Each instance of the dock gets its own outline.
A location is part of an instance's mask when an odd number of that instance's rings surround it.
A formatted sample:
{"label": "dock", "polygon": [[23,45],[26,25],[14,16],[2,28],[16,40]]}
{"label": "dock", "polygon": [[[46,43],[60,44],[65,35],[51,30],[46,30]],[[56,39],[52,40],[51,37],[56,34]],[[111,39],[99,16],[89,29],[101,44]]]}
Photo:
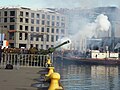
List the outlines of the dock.
{"label": "dock", "polygon": [[37,78],[39,78],[40,75],[38,73],[40,70],[40,68],[36,67],[20,67],[19,69],[13,68],[15,69],[9,70],[2,68],[0,68],[0,90],[37,90],[37,88],[32,87],[31,84],[38,82],[34,80]]}

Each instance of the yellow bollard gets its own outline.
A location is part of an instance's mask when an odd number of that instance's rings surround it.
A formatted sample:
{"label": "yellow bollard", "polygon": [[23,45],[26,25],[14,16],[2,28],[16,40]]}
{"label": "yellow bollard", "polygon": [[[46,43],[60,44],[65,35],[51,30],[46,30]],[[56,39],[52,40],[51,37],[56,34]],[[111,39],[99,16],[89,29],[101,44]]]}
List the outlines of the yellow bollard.
{"label": "yellow bollard", "polygon": [[54,67],[48,67],[49,71],[47,72],[49,73],[44,76],[49,77],[54,71]]}
{"label": "yellow bollard", "polygon": [[49,68],[51,65],[52,65],[50,57],[48,57],[46,65],[47,64]]}
{"label": "yellow bollard", "polygon": [[63,90],[63,89],[60,85],[59,87],[60,74],[55,72],[51,74],[50,77],[51,80],[50,85],[48,89],[49,90]]}

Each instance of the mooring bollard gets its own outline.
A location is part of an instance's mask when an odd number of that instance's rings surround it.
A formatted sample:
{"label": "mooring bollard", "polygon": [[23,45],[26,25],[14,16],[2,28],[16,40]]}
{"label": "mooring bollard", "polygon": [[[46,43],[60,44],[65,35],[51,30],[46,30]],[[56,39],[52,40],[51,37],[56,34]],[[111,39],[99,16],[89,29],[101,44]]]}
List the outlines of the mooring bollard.
{"label": "mooring bollard", "polygon": [[49,67],[53,66],[52,65],[52,63],[50,57],[48,55],[47,63],[46,63],[48,66]]}
{"label": "mooring bollard", "polygon": [[54,73],[54,67],[48,67],[49,69],[48,74],[45,75],[45,80],[48,80],[49,79],[51,74]]}
{"label": "mooring bollard", "polygon": [[64,89],[60,86],[59,82],[60,78],[60,74],[56,72],[52,73],[50,76],[50,81],[51,79],[50,85],[48,89],[49,90],[62,90]]}
{"label": "mooring bollard", "polygon": [[[38,90],[63,90],[63,88],[60,83],[59,81],[60,79],[60,74],[54,71],[55,68],[53,67],[51,61],[50,57],[49,56],[46,63],[48,66],[44,71],[44,69],[39,72],[42,76],[43,75],[40,79],[36,79],[39,83],[32,84],[32,86],[38,88]],[[48,74],[45,74],[46,73]]]}

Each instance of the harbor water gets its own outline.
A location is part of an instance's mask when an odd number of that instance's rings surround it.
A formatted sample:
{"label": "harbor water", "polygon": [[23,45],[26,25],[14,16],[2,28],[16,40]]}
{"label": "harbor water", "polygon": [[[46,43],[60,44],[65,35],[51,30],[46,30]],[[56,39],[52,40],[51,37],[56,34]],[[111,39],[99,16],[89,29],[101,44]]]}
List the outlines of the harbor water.
{"label": "harbor water", "polygon": [[85,65],[85,64],[74,61],[69,61],[56,59],[55,61],[54,59],[54,62],[55,70],[60,73],[61,77],[61,79],[60,79],[62,84],[64,88],[64,90],[120,90],[120,66],[101,65]]}

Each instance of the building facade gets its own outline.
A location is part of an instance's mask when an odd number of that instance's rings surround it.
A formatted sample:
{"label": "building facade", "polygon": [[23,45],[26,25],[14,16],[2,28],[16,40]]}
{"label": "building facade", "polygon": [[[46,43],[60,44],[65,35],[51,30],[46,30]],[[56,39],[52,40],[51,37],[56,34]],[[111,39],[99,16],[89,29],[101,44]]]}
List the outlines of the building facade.
{"label": "building facade", "polygon": [[9,46],[11,47],[15,47],[19,48],[24,47],[26,48],[35,47],[42,49],[46,49],[50,47],[54,47],[55,43],[58,39],[58,38],[63,37],[66,35],[65,16],[61,14],[55,11],[54,11],[47,9],[36,10],[32,10],[28,8],[21,7],[19,8],[1,8],[0,11],[0,23],[1,31],[5,31],[5,29],[7,33],[6,36],[9,42]]}

